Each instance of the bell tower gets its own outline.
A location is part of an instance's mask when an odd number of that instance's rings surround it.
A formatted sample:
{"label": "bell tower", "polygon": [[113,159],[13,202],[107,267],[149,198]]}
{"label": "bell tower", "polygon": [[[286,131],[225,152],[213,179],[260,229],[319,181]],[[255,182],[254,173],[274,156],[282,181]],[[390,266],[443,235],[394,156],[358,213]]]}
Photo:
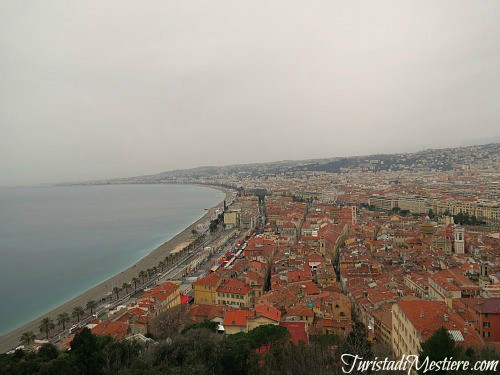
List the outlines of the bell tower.
{"label": "bell tower", "polygon": [[464,229],[462,226],[458,225],[454,230],[454,241],[453,245],[454,251],[457,254],[464,254],[465,252]]}

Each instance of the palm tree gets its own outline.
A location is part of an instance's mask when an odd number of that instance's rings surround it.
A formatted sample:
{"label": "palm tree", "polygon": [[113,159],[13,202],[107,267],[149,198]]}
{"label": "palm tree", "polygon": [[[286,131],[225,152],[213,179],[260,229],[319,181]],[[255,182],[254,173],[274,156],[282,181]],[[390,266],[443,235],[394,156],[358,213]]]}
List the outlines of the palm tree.
{"label": "palm tree", "polygon": [[84,311],[83,307],[79,306],[78,306],[74,308],[73,307],[72,313],[72,317],[77,317],[77,321],[79,322],[80,316],[83,316],[85,312]]}
{"label": "palm tree", "polygon": [[162,273],[163,271],[165,266],[165,262],[164,261],[160,261],[158,265],[161,269]]}
{"label": "palm tree", "polygon": [[89,300],[86,304],[86,309],[88,310],[89,308],[92,316],[93,314],[93,309],[97,307],[97,303],[93,300]]}
{"label": "palm tree", "polygon": [[65,324],[69,322],[70,322],[70,317],[68,313],[64,312],[59,314],[58,315],[56,320],[58,325],[62,325],[63,330],[65,330]]}
{"label": "palm tree", "polygon": [[120,288],[119,288],[115,286],[112,291],[112,292],[116,294],[118,300],[119,296]]}
{"label": "palm tree", "polygon": [[122,289],[125,289],[127,295],[128,293],[128,289],[130,288],[130,284],[125,282],[125,283],[122,284]]}
{"label": "palm tree", "polygon": [[133,277],[131,281],[133,284],[134,282],[134,292],[137,292],[137,283],[140,281],[139,278],[135,277]]}
{"label": "palm tree", "polygon": [[45,318],[44,318],[40,321],[39,328],[41,333],[45,333],[46,335],[47,341],[49,337],[48,334],[48,333],[55,328],[55,325],[52,319],[48,317]]}
{"label": "palm tree", "polygon": [[36,339],[36,335],[32,332],[34,331],[26,331],[28,332],[24,332],[21,336],[20,341],[22,345],[27,346],[33,341]]}
{"label": "palm tree", "polygon": [[143,284],[144,282],[144,278],[146,277],[147,273],[143,270],[142,269],[139,273],[139,278],[141,278],[142,282]]}

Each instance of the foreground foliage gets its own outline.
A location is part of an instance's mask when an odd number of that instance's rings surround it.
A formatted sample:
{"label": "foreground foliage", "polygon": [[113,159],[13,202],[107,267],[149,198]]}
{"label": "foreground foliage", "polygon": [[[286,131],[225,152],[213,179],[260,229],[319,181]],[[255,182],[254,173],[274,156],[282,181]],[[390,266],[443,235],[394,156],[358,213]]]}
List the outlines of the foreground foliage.
{"label": "foreground foliage", "polygon": [[[356,323],[352,332],[345,339],[337,336],[323,335],[311,337],[310,345],[295,345],[291,343],[288,331],[284,327],[271,325],[258,327],[250,332],[224,336],[214,332],[214,323],[200,323],[168,336],[156,336],[157,341],[147,344],[126,340],[116,341],[109,337],[95,336],[87,328],[77,334],[71,344],[71,351],[59,352],[52,344],[45,344],[36,353],[19,350],[12,355],[0,354],[0,374],[104,374],[136,375],[145,374],[200,374],[277,375],[343,374],[340,358],[341,353],[357,353],[368,359],[388,356],[387,351],[382,354],[380,346],[373,345],[366,340],[366,326]],[[477,359],[478,355],[468,353]],[[386,374],[397,374],[393,371]],[[385,374],[381,371],[377,374]]]}

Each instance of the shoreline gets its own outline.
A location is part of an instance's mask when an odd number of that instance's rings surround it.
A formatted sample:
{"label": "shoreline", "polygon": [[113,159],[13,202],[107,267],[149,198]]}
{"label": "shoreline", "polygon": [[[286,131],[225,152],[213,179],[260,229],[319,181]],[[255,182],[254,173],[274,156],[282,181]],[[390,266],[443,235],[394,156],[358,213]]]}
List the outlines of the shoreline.
{"label": "shoreline", "polygon": [[196,228],[198,224],[209,220],[211,216],[218,208],[223,206],[224,199],[227,201],[232,192],[231,190],[216,186],[208,185],[198,185],[222,191],[225,195],[222,201],[212,207],[196,220],[187,227],[165,242],[152,250],[147,254],[120,272],[99,283],[46,313],[23,325],[0,336],[0,354],[18,346],[21,335],[25,332],[30,330],[38,335],[39,331],[39,323],[42,318],[49,316],[55,321],[58,314],[64,312],[71,314],[71,310],[77,306],[85,307],[86,302],[90,300],[95,300],[97,301],[110,291],[115,284],[121,287],[123,283],[128,282],[142,270],[154,267],[179,245],[187,241],[191,236],[191,230]]}

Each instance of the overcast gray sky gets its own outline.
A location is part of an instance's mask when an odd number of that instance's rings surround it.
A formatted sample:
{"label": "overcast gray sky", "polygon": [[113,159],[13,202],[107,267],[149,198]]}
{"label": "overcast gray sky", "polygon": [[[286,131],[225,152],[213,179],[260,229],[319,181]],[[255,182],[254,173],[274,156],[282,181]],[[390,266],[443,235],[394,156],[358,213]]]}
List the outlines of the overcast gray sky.
{"label": "overcast gray sky", "polygon": [[0,6],[0,185],[43,183],[130,176],[198,166],[408,151],[461,145],[472,139],[498,139],[500,111],[500,1],[257,1],[38,1],[2,0]]}

